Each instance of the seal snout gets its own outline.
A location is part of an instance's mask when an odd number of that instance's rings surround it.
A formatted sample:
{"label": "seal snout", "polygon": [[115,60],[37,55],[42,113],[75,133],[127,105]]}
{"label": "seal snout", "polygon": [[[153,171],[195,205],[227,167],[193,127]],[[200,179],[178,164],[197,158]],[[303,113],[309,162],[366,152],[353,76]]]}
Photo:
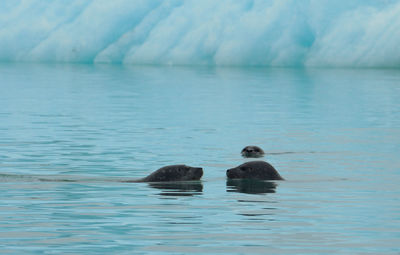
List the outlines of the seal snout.
{"label": "seal snout", "polygon": [[231,179],[237,178],[237,175],[234,173],[238,171],[235,170],[235,168],[230,168],[232,169],[228,169],[226,172],[227,177]]}
{"label": "seal snout", "polygon": [[200,179],[203,175],[203,168],[199,167],[192,167],[191,169],[193,173],[194,179]]}

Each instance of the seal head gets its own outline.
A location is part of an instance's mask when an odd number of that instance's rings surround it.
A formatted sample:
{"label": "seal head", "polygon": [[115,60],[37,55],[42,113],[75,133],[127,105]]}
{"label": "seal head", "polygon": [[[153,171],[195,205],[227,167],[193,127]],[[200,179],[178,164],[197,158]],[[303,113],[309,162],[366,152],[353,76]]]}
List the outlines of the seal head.
{"label": "seal head", "polygon": [[273,166],[268,163],[264,161],[250,161],[238,166],[234,168],[228,169],[226,172],[228,179],[244,179],[267,180],[284,180]]}
{"label": "seal head", "polygon": [[249,158],[253,158],[262,157],[264,154],[264,152],[260,147],[256,146],[246,146],[246,147],[242,149],[241,154],[244,157]]}
{"label": "seal head", "polygon": [[198,180],[201,178],[203,174],[203,170],[202,168],[186,166],[187,165],[169,165],[171,166],[166,166],[159,169],[148,176],[138,181],[143,182],[161,182],[182,181]]}

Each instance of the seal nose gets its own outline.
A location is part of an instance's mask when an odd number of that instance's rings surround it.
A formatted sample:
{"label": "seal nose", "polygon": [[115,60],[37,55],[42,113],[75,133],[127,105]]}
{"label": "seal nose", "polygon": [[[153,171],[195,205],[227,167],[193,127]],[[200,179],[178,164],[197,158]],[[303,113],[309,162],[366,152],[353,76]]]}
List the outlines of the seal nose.
{"label": "seal nose", "polygon": [[202,177],[203,173],[203,168],[199,167],[195,168],[195,171],[199,177]]}

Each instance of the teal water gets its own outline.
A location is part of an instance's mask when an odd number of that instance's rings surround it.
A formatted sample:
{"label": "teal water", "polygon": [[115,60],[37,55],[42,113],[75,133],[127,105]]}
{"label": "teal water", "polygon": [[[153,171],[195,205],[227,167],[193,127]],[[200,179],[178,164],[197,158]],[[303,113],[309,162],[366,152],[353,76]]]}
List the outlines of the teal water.
{"label": "teal water", "polygon": [[[1,64],[0,73],[0,254],[7,254],[267,254],[399,254],[400,230],[400,70],[215,68],[114,66],[110,65],[59,65]],[[247,161],[240,157],[240,149],[249,144],[260,145],[266,152],[265,160],[274,165],[286,180],[273,183],[226,183],[225,170]],[[205,168],[201,182],[161,184],[121,183],[121,179],[140,178],[165,165],[182,163]]]}

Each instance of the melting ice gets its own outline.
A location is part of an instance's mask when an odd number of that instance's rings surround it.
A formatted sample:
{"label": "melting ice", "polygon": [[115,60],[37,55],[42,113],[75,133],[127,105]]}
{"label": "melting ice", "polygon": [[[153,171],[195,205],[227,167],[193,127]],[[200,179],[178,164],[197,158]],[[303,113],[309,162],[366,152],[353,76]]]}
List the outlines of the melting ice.
{"label": "melting ice", "polygon": [[130,0],[96,1],[69,0],[64,1],[20,0],[2,0],[0,4],[0,61],[7,62],[24,61],[141,64],[182,65],[274,66],[394,67],[400,67],[400,1],[396,0],[264,0]]}

